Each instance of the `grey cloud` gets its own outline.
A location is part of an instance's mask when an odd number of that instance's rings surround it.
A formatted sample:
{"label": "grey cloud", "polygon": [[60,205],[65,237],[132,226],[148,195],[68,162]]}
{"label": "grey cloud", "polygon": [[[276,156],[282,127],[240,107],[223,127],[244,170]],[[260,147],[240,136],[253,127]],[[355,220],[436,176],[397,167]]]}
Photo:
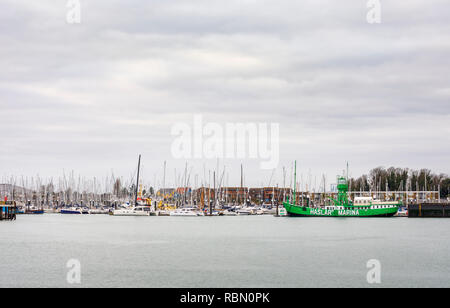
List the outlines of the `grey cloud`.
{"label": "grey cloud", "polygon": [[[103,175],[114,169],[117,174],[128,175],[136,155],[140,151],[147,159],[148,174],[161,173],[162,161],[168,159],[171,167],[182,169],[184,162],[172,160],[170,126],[179,121],[192,123],[192,114],[203,114],[205,121],[228,122],[277,122],[281,124],[281,165],[289,166],[293,158],[301,160],[304,168],[318,174],[325,172],[331,177],[349,160],[356,175],[374,166],[395,164],[413,167],[428,167],[450,174],[449,165],[442,160],[449,154],[450,89],[448,77],[450,73],[449,45],[450,23],[445,1],[383,1],[382,25],[368,25],[365,20],[366,8],[365,1],[239,1],[82,1],[82,24],[67,25],[65,2],[13,0],[0,3],[0,96],[2,143],[8,145],[0,150],[0,174],[59,174],[62,169],[74,169],[85,175]],[[249,182],[259,183],[260,175],[268,173],[258,170],[256,161],[245,161]],[[214,169],[216,162],[192,161],[198,173],[202,174],[203,163]],[[227,161],[230,169],[239,165],[240,161]],[[239,179],[235,167],[231,178]]]}

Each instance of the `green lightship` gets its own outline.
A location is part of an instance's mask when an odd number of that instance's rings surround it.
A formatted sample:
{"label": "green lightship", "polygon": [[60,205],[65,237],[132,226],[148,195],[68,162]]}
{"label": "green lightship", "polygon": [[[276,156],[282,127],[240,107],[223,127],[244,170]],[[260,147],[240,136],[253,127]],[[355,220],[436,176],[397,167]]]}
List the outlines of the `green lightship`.
{"label": "green lightship", "polygon": [[334,205],[322,207],[310,207],[309,204],[307,206],[297,205],[296,198],[296,190],[294,187],[294,194],[292,204],[289,200],[283,204],[289,216],[310,217],[391,217],[397,214],[399,207],[403,204],[400,202],[384,202],[376,201],[371,198],[355,198],[355,202],[350,201],[348,198],[348,181],[346,177],[340,176],[337,183],[338,193],[337,199],[331,199]]}

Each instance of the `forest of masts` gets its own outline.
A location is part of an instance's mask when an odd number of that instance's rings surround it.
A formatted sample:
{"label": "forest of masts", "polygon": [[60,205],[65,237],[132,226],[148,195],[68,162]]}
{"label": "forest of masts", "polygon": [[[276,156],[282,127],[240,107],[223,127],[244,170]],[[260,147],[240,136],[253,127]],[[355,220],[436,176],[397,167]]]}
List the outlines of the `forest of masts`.
{"label": "forest of masts", "polygon": [[[127,181],[112,174],[101,179],[95,177],[91,178],[76,176],[73,171],[67,175],[63,171],[63,175],[57,178],[43,178],[39,176],[25,177],[5,176],[0,179],[0,196],[8,199],[30,204],[41,205],[60,205],[81,204],[94,206],[116,202],[125,202],[135,199],[137,170]],[[370,171],[368,175],[363,175],[357,178],[349,178],[349,185],[350,191],[361,192],[386,191],[439,191],[441,198],[449,196],[450,186],[450,178],[444,174],[433,174],[429,169],[413,170],[402,168],[386,168],[378,167]],[[217,192],[219,197],[227,187],[230,179],[225,167],[207,171],[204,167],[202,176],[193,173],[193,167],[189,168],[187,162],[184,170],[178,173],[175,168],[173,183],[166,183],[166,163],[164,163],[164,175],[160,180],[154,179],[153,185],[140,184],[139,191],[143,197],[154,198],[158,189],[170,187],[175,188],[190,188],[197,189],[203,187]],[[327,189],[326,175],[323,175],[319,181],[309,173],[304,177],[303,173],[297,176],[296,190],[300,192],[309,192],[317,194],[326,194],[331,191]],[[276,170],[273,171],[266,187],[281,188],[293,187],[293,170],[291,166],[289,174],[284,166],[281,171],[282,183],[275,183],[274,178]],[[183,189],[184,193],[177,197],[181,200],[174,200],[184,203],[188,202],[186,193],[187,189]],[[240,189],[245,187],[245,177],[241,165]]]}

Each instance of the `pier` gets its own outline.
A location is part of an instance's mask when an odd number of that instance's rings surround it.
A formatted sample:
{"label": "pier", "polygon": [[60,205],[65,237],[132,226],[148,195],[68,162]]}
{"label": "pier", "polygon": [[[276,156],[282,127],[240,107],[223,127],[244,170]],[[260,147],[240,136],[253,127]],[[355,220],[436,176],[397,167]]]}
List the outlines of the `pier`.
{"label": "pier", "polygon": [[408,217],[413,218],[439,218],[437,217],[446,218],[450,218],[450,203],[422,203],[418,204],[410,204],[408,208]]}
{"label": "pier", "polygon": [[1,202],[0,203],[0,221],[5,220],[15,220],[16,218],[17,208],[15,202],[11,201],[3,201]]}

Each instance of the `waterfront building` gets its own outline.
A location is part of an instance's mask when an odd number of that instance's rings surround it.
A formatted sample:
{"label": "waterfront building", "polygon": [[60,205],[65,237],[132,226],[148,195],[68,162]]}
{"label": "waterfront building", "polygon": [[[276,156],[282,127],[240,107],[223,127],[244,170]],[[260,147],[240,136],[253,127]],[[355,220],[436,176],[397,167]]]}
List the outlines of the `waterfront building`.
{"label": "waterfront building", "polygon": [[225,187],[220,189],[223,194],[223,199],[229,204],[240,204],[244,203],[245,200],[248,195],[248,188],[246,187]]}
{"label": "waterfront building", "polygon": [[200,208],[204,208],[209,206],[208,199],[209,198],[212,203],[215,199],[215,190],[211,188],[205,187],[201,187],[193,191],[193,200]]}

